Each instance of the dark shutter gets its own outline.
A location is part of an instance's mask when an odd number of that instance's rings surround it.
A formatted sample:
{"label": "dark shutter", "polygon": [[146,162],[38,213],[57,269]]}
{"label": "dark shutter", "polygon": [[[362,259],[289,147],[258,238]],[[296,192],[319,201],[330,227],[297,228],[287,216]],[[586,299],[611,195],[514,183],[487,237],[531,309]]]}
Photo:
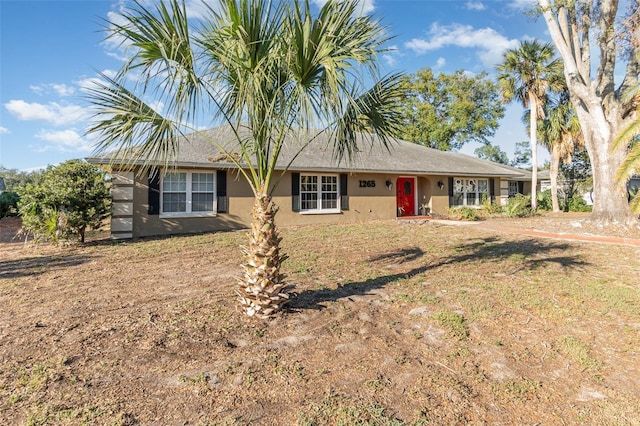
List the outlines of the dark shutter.
{"label": "dark shutter", "polygon": [[524,182],[522,181],[518,181],[518,193],[524,195]]}
{"label": "dark shutter", "polygon": [[346,174],[340,174],[340,200],[341,210],[349,210],[349,202],[347,186],[348,184],[348,175]]}
{"label": "dark shutter", "polygon": [[292,189],[291,187],[292,203],[292,211],[296,212],[300,211],[300,173],[291,173],[291,183]]}
{"label": "dark shutter", "polygon": [[449,202],[449,206],[453,206],[454,204],[453,195],[454,195],[453,191],[454,187],[454,182],[453,184],[454,179],[451,177],[449,177],[448,180],[448,188]]}
{"label": "dark shutter", "polygon": [[217,170],[216,177],[216,184],[217,206],[217,212],[228,212],[227,184],[227,172],[224,170]]}
{"label": "dark shutter", "polygon": [[160,172],[158,169],[154,169],[149,172],[148,183],[148,215],[159,215],[160,211]]}
{"label": "dark shutter", "polygon": [[495,203],[496,198],[495,187],[495,179],[491,178],[493,179],[490,179],[489,194],[489,198],[491,202],[491,203]]}

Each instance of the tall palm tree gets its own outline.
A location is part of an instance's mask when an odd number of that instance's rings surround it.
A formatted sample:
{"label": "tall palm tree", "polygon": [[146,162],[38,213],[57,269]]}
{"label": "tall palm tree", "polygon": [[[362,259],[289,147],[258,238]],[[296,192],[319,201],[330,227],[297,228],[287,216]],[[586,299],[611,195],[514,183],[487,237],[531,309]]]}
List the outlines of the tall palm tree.
{"label": "tall palm tree", "polygon": [[555,52],[552,44],[533,40],[521,42],[519,46],[505,52],[503,62],[497,66],[498,76],[503,102],[507,103],[515,100],[520,101],[524,108],[529,108],[533,113],[530,117],[530,135],[532,170],[532,208],[537,210],[537,121],[544,116],[543,108],[546,102],[548,90],[560,90],[562,86],[562,77],[563,69],[562,62],[555,58]]}
{"label": "tall palm tree", "polygon": [[[151,10],[141,1],[136,1],[123,15],[124,23],[110,23],[110,36],[126,44],[131,55],[115,78],[102,75],[103,81],[89,91],[88,97],[96,109],[95,121],[88,130],[101,138],[97,152],[113,152],[114,158],[128,157],[133,164],[161,160],[168,166],[176,152],[178,137],[196,126],[202,117],[225,122],[234,132],[237,146],[231,149],[211,140],[234,164],[252,188],[255,198],[248,244],[244,249],[243,275],[237,291],[242,308],[249,316],[269,317],[289,300],[290,287],[285,284],[281,266],[286,257],[280,250],[280,239],[275,223],[277,207],[271,198],[283,172],[275,167],[286,140],[293,135],[312,135],[300,143],[298,154],[317,136],[324,134],[332,141],[337,162],[357,151],[356,136],[361,133],[372,143],[388,145],[399,124],[396,106],[400,98],[399,75],[379,76],[377,58],[388,38],[380,23],[367,16],[358,16],[358,0],[338,1],[330,0],[314,15],[308,0],[277,2],[266,0],[223,0],[217,9],[209,8],[199,26],[190,28],[184,0],[162,0]],[[152,103],[164,105],[161,110],[152,108]],[[372,82],[370,88],[363,87],[364,82]]]}
{"label": "tall palm tree", "polygon": [[579,121],[572,104],[571,104],[568,90],[564,89],[556,98],[551,100],[547,105],[544,119],[539,121],[538,132],[538,137],[540,141],[549,151],[551,155],[550,168],[551,193],[552,197],[552,207],[554,212],[559,212],[560,208],[558,198],[558,179],[560,160],[565,164],[570,164],[572,160],[576,148],[584,148],[584,139]]}
{"label": "tall palm tree", "polygon": [[[611,149],[614,150],[631,143],[631,147],[622,164],[617,171],[616,178],[618,182],[627,182],[629,178],[635,174],[640,173],[640,143],[637,138],[640,134],[640,84],[636,84],[630,88],[624,97],[625,102],[632,107],[630,114],[635,113],[636,115],[635,119],[616,136]],[[638,191],[631,202],[630,208],[633,212],[640,213],[640,191]]]}

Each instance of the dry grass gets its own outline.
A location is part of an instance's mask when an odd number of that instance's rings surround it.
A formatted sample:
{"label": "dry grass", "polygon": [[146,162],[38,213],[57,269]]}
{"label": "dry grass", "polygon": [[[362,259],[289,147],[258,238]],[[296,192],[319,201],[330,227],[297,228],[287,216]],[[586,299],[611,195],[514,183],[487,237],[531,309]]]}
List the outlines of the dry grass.
{"label": "dry grass", "polygon": [[64,249],[2,244],[0,263],[0,424],[94,424],[117,425],[156,424],[290,425],[553,424],[640,425],[640,366],[637,361],[640,338],[639,247],[570,242],[497,233],[478,226],[402,225],[390,221],[362,225],[283,228],[284,247],[290,258],[285,265],[289,282],[296,285],[297,295],[286,312],[267,322],[248,319],[237,310],[233,294],[244,232],[225,233],[123,242],[99,240],[85,246]]}

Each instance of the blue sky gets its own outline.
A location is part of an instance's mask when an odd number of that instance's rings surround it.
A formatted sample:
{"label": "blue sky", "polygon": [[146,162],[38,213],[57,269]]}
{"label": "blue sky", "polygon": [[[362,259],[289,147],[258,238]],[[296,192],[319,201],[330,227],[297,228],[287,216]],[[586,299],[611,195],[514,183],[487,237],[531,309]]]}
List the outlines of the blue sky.
{"label": "blue sky", "polygon": [[[106,19],[115,19],[126,0],[70,0],[64,1],[0,0],[0,165],[11,169],[31,170],[90,155],[94,146],[92,141],[82,136],[88,120],[87,106],[81,98],[82,88],[101,71],[109,73],[121,68],[121,56],[114,46],[104,42],[103,27]],[[507,1],[467,0],[363,0],[363,10],[380,18],[394,38],[391,44],[394,50],[382,58],[386,70],[413,73],[421,68],[430,67],[438,72],[449,73],[462,69],[475,73],[486,71],[493,76],[495,67],[505,49],[515,47],[519,41],[534,38],[550,41],[543,20],[534,21],[522,12],[531,6],[532,0]],[[510,104],[492,143],[499,145],[511,158],[516,142],[527,140],[526,128],[521,121],[523,110],[519,104]],[[462,152],[472,154],[478,144],[463,147]],[[197,0],[188,0],[195,14]]]}

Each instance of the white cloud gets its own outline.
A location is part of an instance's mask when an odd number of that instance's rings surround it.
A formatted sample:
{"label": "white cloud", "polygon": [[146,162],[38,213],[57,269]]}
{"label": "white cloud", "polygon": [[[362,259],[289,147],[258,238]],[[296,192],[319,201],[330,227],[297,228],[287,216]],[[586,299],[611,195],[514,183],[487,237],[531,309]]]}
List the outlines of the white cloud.
{"label": "white cloud", "polygon": [[404,44],[406,47],[418,54],[422,54],[449,46],[478,49],[478,55],[484,66],[493,67],[502,60],[503,52],[508,49],[517,46],[518,41],[514,39],[508,39],[491,28],[475,29],[469,25],[455,24],[448,26],[444,26],[434,23],[429,30],[429,38],[425,39],[415,38]]}
{"label": "white cloud", "polygon": [[538,0],[512,0],[511,2],[507,2],[508,6],[512,8],[518,10],[529,10],[537,6],[538,2]]}
{"label": "white cloud", "polygon": [[397,46],[395,45],[389,47],[387,51],[381,56],[383,60],[388,66],[393,68],[397,65],[398,61],[397,58],[401,55],[399,50]]}
{"label": "white cloud", "polygon": [[69,129],[65,130],[56,131],[46,130],[40,130],[35,136],[36,138],[51,143],[45,149],[51,148],[58,151],[67,152],[90,152],[93,148],[92,144],[85,140],[73,129]]}
{"label": "white cloud", "polygon": [[467,1],[469,2],[465,3],[465,7],[470,10],[479,11],[485,10],[486,8],[486,6],[481,2]]}
{"label": "white cloud", "polygon": [[65,84],[49,83],[50,84],[32,85],[30,87],[31,91],[39,95],[42,95],[53,92],[59,96],[70,96],[74,94],[75,88],[71,86]]}
{"label": "white cloud", "polygon": [[446,59],[442,57],[439,57],[436,62],[435,66],[432,68],[436,69],[440,69],[444,67],[446,63]]}
{"label": "white cloud", "polygon": [[28,121],[39,120],[48,122],[55,125],[65,125],[81,121],[86,118],[86,114],[80,106],[67,104],[60,104],[55,102],[51,102],[47,104],[33,103],[28,103],[22,100],[12,100],[4,105],[9,112],[18,119],[24,121]]}
{"label": "white cloud", "polygon": [[9,134],[10,132],[7,128],[0,126],[0,134]]}
{"label": "white cloud", "polygon": [[[369,14],[375,10],[375,0],[359,0],[358,8],[362,15]],[[313,3],[320,7],[327,3],[328,0],[312,0]]]}

